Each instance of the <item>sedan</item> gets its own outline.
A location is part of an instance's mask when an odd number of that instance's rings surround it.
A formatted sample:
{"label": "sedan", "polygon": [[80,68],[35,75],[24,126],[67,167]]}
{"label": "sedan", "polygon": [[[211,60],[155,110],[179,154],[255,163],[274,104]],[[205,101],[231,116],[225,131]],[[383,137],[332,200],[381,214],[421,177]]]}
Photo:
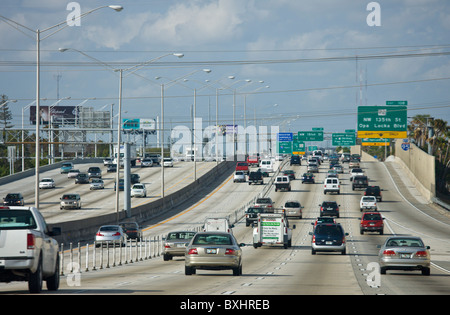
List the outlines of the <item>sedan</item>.
{"label": "sedan", "polygon": [[145,184],[140,184],[134,184],[131,188],[131,197],[146,197],[146,189]]}
{"label": "sedan", "polygon": [[191,231],[176,231],[168,233],[164,240],[164,249],[163,260],[166,261],[171,260],[175,256],[185,256],[186,248],[196,233],[197,232]]}
{"label": "sedan", "polygon": [[104,183],[102,179],[97,179],[95,178],[91,180],[90,186],[90,190],[104,189]]}
{"label": "sedan", "polygon": [[100,247],[104,244],[111,244],[116,245],[125,246],[126,240],[126,236],[121,226],[117,225],[104,225],[106,226],[101,226],[95,236],[96,247]]}
{"label": "sedan", "polygon": [[171,158],[164,158],[163,161],[163,166],[166,167],[173,167],[173,159]]}
{"label": "sedan", "polygon": [[230,269],[233,271],[233,275],[237,276],[242,275],[242,252],[241,247],[246,245],[243,243],[239,244],[231,233],[223,232],[200,232],[195,235],[186,249],[185,258],[185,274],[190,275],[195,274],[197,269],[216,270],[223,270]]}
{"label": "sedan", "polygon": [[66,174],[68,174],[67,177],[70,178],[76,178],[80,172],[81,171],[77,169],[73,169],[71,170]]}
{"label": "sedan", "polygon": [[423,275],[430,275],[430,267],[431,261],[429,249],[429,246],[425,246],[420,237],[408,236],[396,236],[394,237],[389,237],[381,247],[378,255],[381,274],[386,274],[386,270],[420,270]]}
{"label": "sedan", "polygon": [[24,199],[22,194],[20,193],[8,193],[3,199],[4,202],[3,203],[4,206],[24,206]]}
{"label": "sedan", "polygon": [[39,189],[54,188],[55,188],[55,183],[53,179],[51,178],[43,178],[39,183]]}
{"label": "sedan", "polygon": [[76,184],[89,184],[89,177],[87,173],[80,173],[76,176],[75,183]]}

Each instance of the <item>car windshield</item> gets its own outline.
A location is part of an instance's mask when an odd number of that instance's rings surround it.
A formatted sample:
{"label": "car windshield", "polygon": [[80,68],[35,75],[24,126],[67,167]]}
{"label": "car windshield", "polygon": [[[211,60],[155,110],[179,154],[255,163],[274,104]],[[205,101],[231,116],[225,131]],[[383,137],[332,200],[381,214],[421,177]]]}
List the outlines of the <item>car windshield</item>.
{"label": "car windshield", "polygon": [[340,226],[336,225],[318,225],[315,230],[315,234],[319,235],[334,236],[340,236],[342,235],[342,231]]}
{"label": "car windshield", "polygon": [[247,213],[260,213],[264,210],[261,208],[248,208],[247,211]]}
{"label": "car windshield", "polygon": [[9,193],[8,195],[7,193],[6,199],[20,199],[20,195],[19,194]]}
{"label": "car windshield", "polygon": [[380,214],[376,213],[365,213],[363,219],[364,220],[382,220],[382,218]]}
{"label": "car windshield", "polygon": [[167,240],[173,240],[180,239],[189,240],[193,238],[196,233],[194,232],[172,232],[168,234]]}
{"label": "car windshield", "polygon": [[233,245],[233,243],[230,235],[224,234],[197,234],[194,239],[192,243],[194,245]]}
{"label": "car windshield", "polygon": [[63,195],[62,199],[67,200],[74,200],[76,199],[76,195]]}
{"label": "car windshield", "polygon": [[269,199],[257,199],[257,203],[262,204],[270,204],[271,202],[271,200]]}
{"label": "car windshield", "polygon": [[363,197],[363,202],[372,202],[376,200],[374,197]]}
{"label": "car windshield", "polygon": [[24,228],[33,229],[37,228],[36,222],[32,214],[29,210],[0,210],[0,230],[24,229]]}
{"label": "car windshield", "polygon": [[285,207],[294,208],[298,208],[300,207],[300,203],[296,202],[286,202]]}
{"label": "car windshield", "polygon": [[395,238],[397,239],[392,239],[387,242],[386,246],[393,247],[399,246],[404,247],[424,247],[424,246],[423,242],[419,239],[413,238]]}
{"label": "car windshield", "polygon": [[338,205],[334,202],[323,202],[322,205],[322,207],[325,207],[323,208],[328,207],[326,208],[331,207],[335,207]]}
{"label": "car windshield", "polygon": [[100,228],[100,231],[106,232],[111,231],[111,232],[114,231],[118,231],[119,229],[119,227],[117,226],[104,226]]}
{"label": "car windshield", "polygon": [[142,185],[135,185],[134,184],[133,189],[144,189],[144,186]]}

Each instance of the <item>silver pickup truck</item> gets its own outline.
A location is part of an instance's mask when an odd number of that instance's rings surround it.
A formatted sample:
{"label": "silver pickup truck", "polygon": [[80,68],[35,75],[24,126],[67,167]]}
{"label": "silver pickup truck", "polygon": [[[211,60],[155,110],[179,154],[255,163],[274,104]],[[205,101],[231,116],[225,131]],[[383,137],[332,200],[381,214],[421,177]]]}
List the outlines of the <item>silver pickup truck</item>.
{"label": "silver pickup truck", "polygon": [[33,207],[5,206],[0,208],[0,282],[23,281],[28,281],[28,288],[30,293],[39,293],[42,289],[43,282],[45,279],[48,290],[55,291],[59,289],[60,271],[58,244],[51,236],[58,236],[61,232],[60,228],[55,228],[50,232],[39,210]]}

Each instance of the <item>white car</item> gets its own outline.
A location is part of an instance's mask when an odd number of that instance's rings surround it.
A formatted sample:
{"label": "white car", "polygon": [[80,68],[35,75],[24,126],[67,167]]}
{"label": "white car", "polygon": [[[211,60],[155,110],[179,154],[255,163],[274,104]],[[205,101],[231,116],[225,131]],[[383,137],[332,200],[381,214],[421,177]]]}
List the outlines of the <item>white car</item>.
{"label": "white car", "polygon": [[90,190],[103,189],[104,189],[104,183],[102,179],[94,178],[91,181],[90,186]]}
{"label": "white car", "polygon": [[362,196],[361,200],[360,201],[360,211],[367,210],[373,210],[377,211],[377,201],[375,196]]}
{"label": "white car", "polygon": [[173,159],[171,158],[164,158],[163,161],[163,166],[166,167],[173,167]]}
{"label": "white car", "polygon": [[234,179],[233,182],[245,182],[246,180],[246,176],[244,172],[242,171],[236,171],[234,175]]}
{"label": "white car", "polygon": [[81,171],[77,169],[73,169],[69,171],[67,177],[70,178],[76,178],[77,176],[80,172]]}
{"label": "white car", "polygon": [[43,178],[39,183],[39,189],[55,188],[55,183],[53,179],[51,178]]}
{"label": "white car", "polygon": [[146,189],[145,184],[137,183],[133,185],[131,189],[131,197],[146,197]]}

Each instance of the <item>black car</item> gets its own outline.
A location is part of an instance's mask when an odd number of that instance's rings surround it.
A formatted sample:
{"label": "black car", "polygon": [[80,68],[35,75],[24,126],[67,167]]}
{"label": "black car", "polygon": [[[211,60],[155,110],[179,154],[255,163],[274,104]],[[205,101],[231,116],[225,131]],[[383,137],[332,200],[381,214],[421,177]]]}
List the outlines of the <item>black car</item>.
{"label": "black car", "polygon": [[377,200],[377,201],[381,202],[382,201],[382,197],[381,188],[378,186],[368,186],[365,191],[364,195],[367,196],[375,196]]}
{"label": "black car", "polygon": [[246,222],[246,226],[248,226],[257,221],[259,212],[260,213],[262,213],[266,210],[264,208],[258,207],[249,207],[245,212]]}
{"label": "black car", "polygon": [[292,155],[290,161],[290,165],[301,165],[301,161],[300,156],[296,155]]}
{"label": "black car", "polygon": [[117,172],[117,164],[110,164],[107,166],[107,170],[108,174],[110,172]]}
{"label": "black car", "polygon": [[352,189],[353,190],[355,190],[357,188],[362,189],[360,188],[364,189],[368,187],[368,180],[367,176],[356,176],[353,178]]}
{"label": "black car", "polygon": [[302,176],[302,183],[315,183],[315,178],[313,174],[311,173],[304,173]]}
{"label": "black car", "polygon": [[336,201],[325,201],[320,205],[320,215],[321,217],[326,216],[335,216],[339,218],[339,206]]}
{"label": "black car", "polygon": [[80,173],[76,176],[75,183],[76,184],[89,184],[89,178],[88,174],[84,173]]}
{"label": "black car", "polygon": [[130,177],[131,184],[140,183],[140,178],[139,174],[131,174]]}
{"label": "black car", "polygon": [[140,240],[142,237],[142,231],[138,224],[135,222],[121,222],[123,223],[119,223],[119,224],[122,228],[128,239],[136,239]]}
{"label": "black car", "polygon": [[9,193],[2,199],[4,200],[3,205],[8,206],[24,206],[24,199],[21,193]]}
{"label": "black car", "polygon": [[253,171],[249,173],[248,180],[249,185],[258,183],[260,184],[264,184],[264,182],[263,175],[261,171]]}

